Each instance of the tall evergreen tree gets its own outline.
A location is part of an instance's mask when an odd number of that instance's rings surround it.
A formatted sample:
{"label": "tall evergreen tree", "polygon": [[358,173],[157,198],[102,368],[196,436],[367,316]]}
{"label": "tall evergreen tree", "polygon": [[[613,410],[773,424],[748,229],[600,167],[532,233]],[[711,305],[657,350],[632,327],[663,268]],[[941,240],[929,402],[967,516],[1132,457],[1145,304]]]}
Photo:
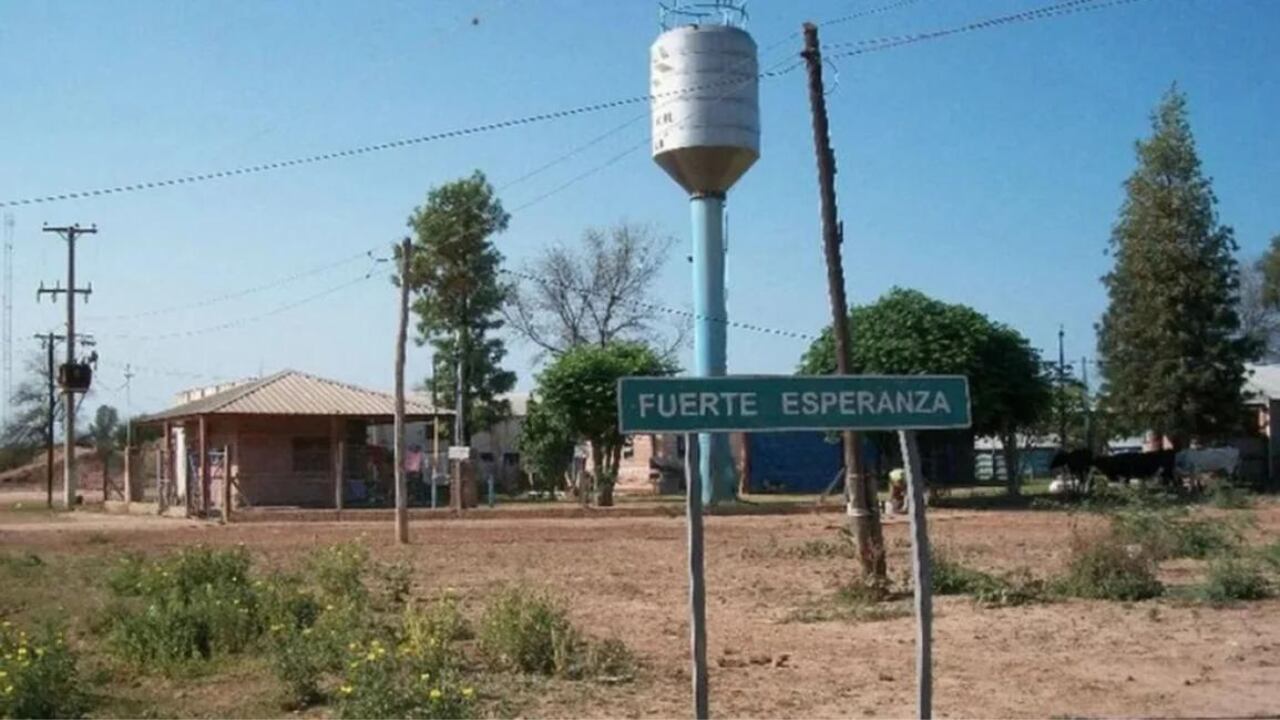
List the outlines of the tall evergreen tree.
{"label": "tall evergreen tree", "polygon": [[1099,324],[1099,351],[1110,408],[1135,427],[1146,427],[1182,446],[1193,438],[1211,438],[1232,431],[1241,418],[1241,388],[1245,375],[1244,363],[1258,353],[1258,342],[1242,333],[1237,309],[1239,279],[1232,228],[1219,223],[1211,180],[1203,175],[1188,118],[1186,96],[1173,87],[1166,94],[1152,117],[1152,136],[1136,143],[1138,166],[1125,183],[1127,194],[1109,243],[1115,267],[1102,279],[1111,301]]}
{"label": "tall evergreen tree", "polygon": [[[503,325],[501,311],[508,289],[497,277],[502,258],[491,238],[506,229],[509,217],[483,173],[477,171],[470,176],[431,189],[424,205],[415,209],[407,222],[415,236],[410,280],[415,296],[411,307],[417,316],[418,344],[430,343],[442,361],[438,365],[443,374],[435,379],[437,393],[444,404],[454,405],[457,372],[463,376],[463,403],[467,434],[487,428],[510,412],[508,406],[497,397],[513,388],[517,376],[499,365],[507,353],[502,339],[492,335]],[[454,441],[466,442],[465,436]]]}

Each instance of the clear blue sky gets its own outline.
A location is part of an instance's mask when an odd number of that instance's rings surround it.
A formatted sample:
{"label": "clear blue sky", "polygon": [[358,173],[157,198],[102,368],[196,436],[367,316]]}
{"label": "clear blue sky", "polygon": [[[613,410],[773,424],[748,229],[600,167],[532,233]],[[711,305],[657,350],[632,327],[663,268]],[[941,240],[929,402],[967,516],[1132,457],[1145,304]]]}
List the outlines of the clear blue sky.
{"label": "clear blue sky", "polygon": [[[1204,168],[1214,179],[1223,221],[1235,227],[1243,258],[1254,255],[1279,228],[1280,147],[1275,130],[1280,111],[1280,3],[1273,0],[1147,0],[1135,4],[994,29],[837,61],[839,85],[830,99],[850,298],[865,303],[897,283],[972,306],[1023,331],[1035,345],[1053,352],[1058,324],[1065,323],[1070,357],[1094,353],[1094,324],[1106,302],[1098,279],[1110,265],[1103,252],[1150,110],[1173,80],[1187,91]],[[285,159],[642,93],[647,87],[647,49],[658,31],[653,0],[336,2],[10,2],[0,4],[0,200],[62,193]],[[141,338],[215,326],[287,305],[363,275],[370,264],[356,261],[230,302],[129,320],[103,317],[162,309],[249,288],[390,243],[403,234],[405,217],[432,186],[481,168],[499,186],[646,110],[637,105],[565,120],[256,175],[116,196],[15,208],[15,364],[36,348],[30,334],[61,325],[62,305],[35,304],[34,289],[64,277],[64,244],[39,232],[40,224],[97,223],[101,233],[81,243],[79,276],[95,286],[82,328],[97,335],[103,363],[92,405],[108,401],[124,409],[123,364],[134,363],[132,411],[159,409],[178,388],[203,382],[160,370],[234,378],[289,367],[379,388],[391,388],[396,298],[381,265],[375,278],[248,325],[185,337]],[[816,333],[828,316],[804,75],[798,72],[761,83],[763,157],[731,193],[730,313],[743,322]],[[497,242],[513,267],[549,242],[574,240],[584,227],[627,219],[650,222],[682,240],[661,281],[662,302],[684,308],[690,303],[687,201],[642,149],[518,213]],[[1045,4],[1048,0],[922,0],[892,12],[823,28],[824,43],[938,29]],[[805,19],[821,21],[888,1],[753,0],[751,29],[762,49],[789,37]],[[507,208],[517,208],[647,137],[643,120],[538,177],[503,190]],[[806,342],[731,330],[729,360],[732,372],[791,372]],[[525,389],[532,385],[531,350],[513,338],[510,362]],[[411,380],[429,373],[429,350],[411,350]],[[768,65],[799,49],[793,37],[761,59]]]}

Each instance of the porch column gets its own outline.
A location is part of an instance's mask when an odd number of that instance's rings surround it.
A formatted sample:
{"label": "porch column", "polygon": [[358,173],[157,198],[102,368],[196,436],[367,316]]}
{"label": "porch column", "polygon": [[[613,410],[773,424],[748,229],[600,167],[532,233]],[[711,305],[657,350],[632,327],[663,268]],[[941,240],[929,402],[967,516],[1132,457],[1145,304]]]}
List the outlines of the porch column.
{"label": "porch column", "polygon": [[340,513],[343,508],[343,494],[344,456],[344,443],[340,425],[341,421],[339,417],[333,416],[330,425],[331,455],[333,459],[332,469],[335,510]]}
{"label": "porch column", "polygon": [[163,426],[163,441],[160,446],[157,462],[157,496],[158,504],[162,510],[167,507],[167,499],[164,493],[164,481],[167,475],[170,484],[176,482],[175,477],[176,469],[172,469],[172,454],[171,447],[172,429],[170,421],[166,420]]}
{"label": "porch column", "polygon": [[130,506],[133,499],[133,486],[131,470],[131,456],[134,449],[130,446],[126,445],[123,456],[123,470],[124,498],[126,512]]}
{"label": "porch column", "polygon": [[201,489],[202,510],[208,515],[211,505],[211,487],[208,457],[208,436],[206,415],[200,415],[198,421],[198,443],[200,455],[199,470]]}
{"label": "porch column", "polygon": [[224,447],[223,472],[221,491],[221,507],[222,521],[230,524],[232,512],[232,451],[235,438]]}

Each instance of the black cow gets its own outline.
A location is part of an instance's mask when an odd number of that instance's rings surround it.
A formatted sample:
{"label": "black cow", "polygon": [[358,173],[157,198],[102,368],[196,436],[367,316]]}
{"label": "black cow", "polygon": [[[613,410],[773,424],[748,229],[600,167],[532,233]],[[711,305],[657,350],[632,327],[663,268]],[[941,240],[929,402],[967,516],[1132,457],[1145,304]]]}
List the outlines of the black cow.
{"label": "black cow", "polygon": [[1131,478],[1144,479],[1159,475],[1164,483],[1173,482],[1176,454],[1172,449],[1152,452],[1132,452],[1094,458],[1093,465],[1099,470],[1112,482],[1123,481]]}
{"label": "black cow", "polygon": [[1070,451],[1058,451],[1050,461],[1050,470],[1055,470],[1061,467],[1066,467],[1070,474],[1078,481],[1083,481],[1089,470],[1093,466],[1094,460],[1092,452],[1088,449],[1078,449]]}

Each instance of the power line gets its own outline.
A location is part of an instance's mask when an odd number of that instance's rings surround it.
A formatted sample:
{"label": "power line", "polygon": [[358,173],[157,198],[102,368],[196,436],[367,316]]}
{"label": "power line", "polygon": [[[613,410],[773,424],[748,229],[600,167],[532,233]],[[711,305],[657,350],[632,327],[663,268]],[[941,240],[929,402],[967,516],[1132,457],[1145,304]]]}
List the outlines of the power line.
{"label": "power line", "polygon": [[306,270],[244,289],[205,299],[182,304],[135,313],[98,316],[87,316],[89,320],[106,321],[138,319],[201,308],[227,301],[236,299],[298,281],[338,267],[344,266],[361,259],[372,259],[375,248],[370,248],[356,254]]}
{"label": "power line", "polygon": [[728,83],[721,81],[664,93],[639,95],[598,103],[450,130],[421,136],[276,162],[245,166],[238,168],[154,181],[52,195],[0,201],[0,208],[22,205],[38,204],[140,191],[201,182],[242,175],[254,174],[311,164],[444,140],[481,134],[572,117],[714,88]]}
{"label": "power line", "polygon": [[853,47],[857,49],[823,55],[829,59],[860,55],[981,30],[989,29],[1015,23],[1026,22],[1135,3],[1143,0],[1070,0],[1064,2],[998,17],[990,18],[947,29],[907,35],[889,36],[857,41],[835,43],[824,45],[823,50]]}
{"label": "power line", "polygon": [[[839,24],[862,18],[885,13],[897,9],[915,4],[920,0],[901,0],[886,5],[857,12],[831,19],[823,22],[817,23],[818,26],[823,27]],[[796,37],[800,33],[794,33],[791,37]]]}
{"label": "power line", "polygon": [[541,284],[548,284],[587,296],[603,296],[640,309],[693,319],[705,319],[724,324],[728,327],[778,336],[811,341],[818,339],[818,336],[807,333],[781,329],[701,315],[690,311],[647,302],[626,300],[616,295],[600,293],[596,291],[566,283],[556,282],[531,274],[504,268],[500,268],[497,272]]}
{"label": "power line", "polygon": [[276,307],[266,312],[204,327],[152,335],[133,335],[125,333],[111,334],[104,334],[102,336],[137,341],[149,341],[190,337],[237,328],[280,314],[331,295],[366,281],[373,277],[375,271],[371,270],[364,275],[303,298],[297,301]]}
{"label": "power line", "polygon": [[[854,56],[885,50],[904,45],[919,43],[1011,23],[1034,20],[1138,2],[1142,0],[1070,0],[1066,2],[996,18],[976,22],[954,28],[913,35],[889,36],[866,40],[826,45],[822,49],[856,46],[863,46],[857,50],[824,55],[825,59]],[[514,209],[513,212],[524,209],[535,203],[540,202],[617,163],[646,144],[647,139],[639,142]],[[648,114],[631,119],[529,174],[534,175],[570,157],[637,122]],[[822,24],[834,24],[885,12],[913,4],[919,0],[901,0],[898,2],[833,19]],[[760,74],[758,78],[775,77],[787,74],[800,66],[800,61],[779,70],[774,69]],[[767,52],[799,34],[793,34],[765,48]],[[687,117],[674,127],[677,127],[688,121]],[[727,91],[715,103],[727,96]]]}

